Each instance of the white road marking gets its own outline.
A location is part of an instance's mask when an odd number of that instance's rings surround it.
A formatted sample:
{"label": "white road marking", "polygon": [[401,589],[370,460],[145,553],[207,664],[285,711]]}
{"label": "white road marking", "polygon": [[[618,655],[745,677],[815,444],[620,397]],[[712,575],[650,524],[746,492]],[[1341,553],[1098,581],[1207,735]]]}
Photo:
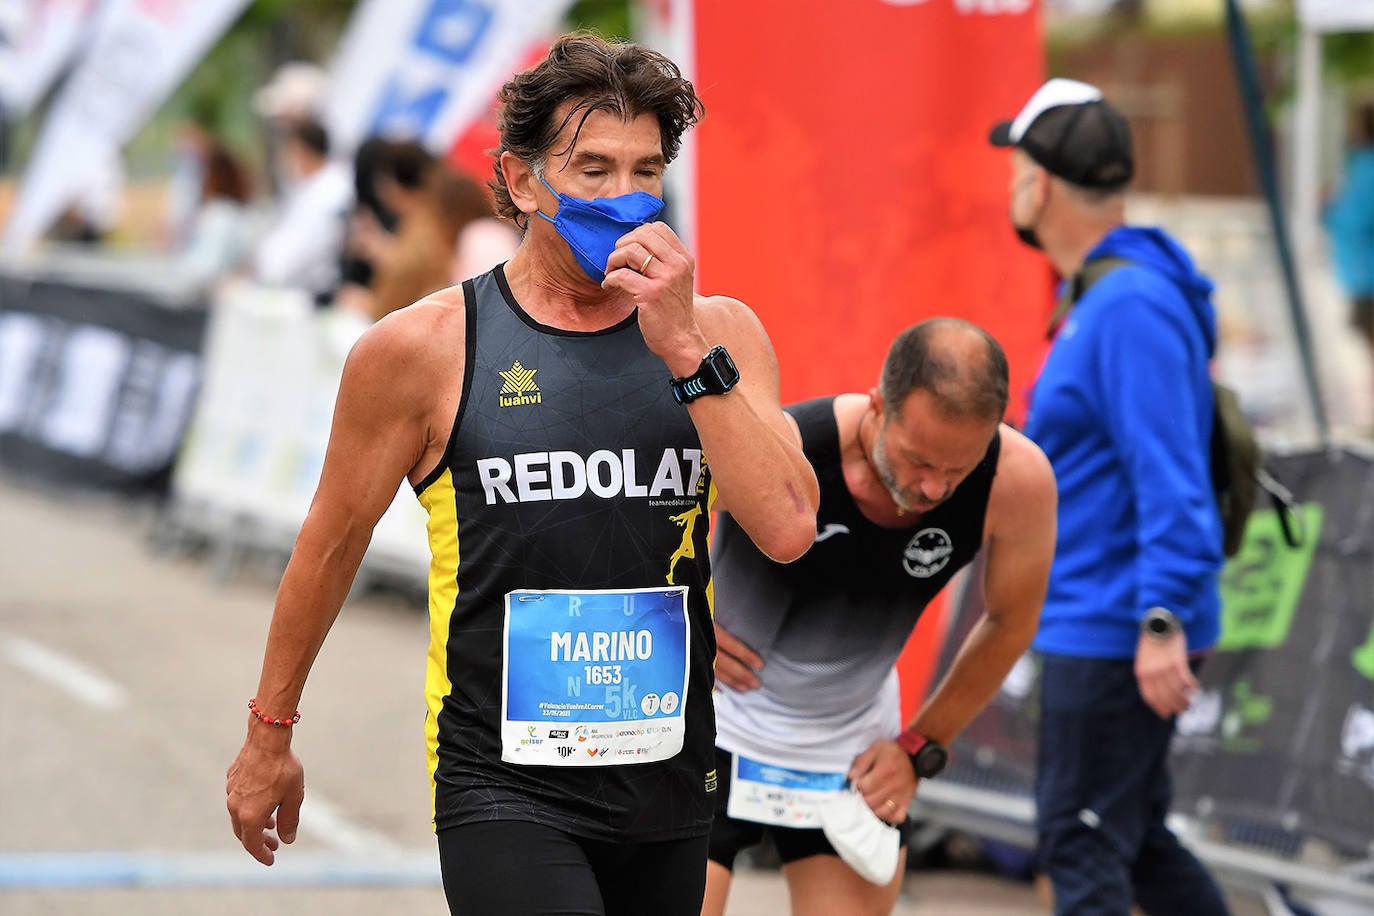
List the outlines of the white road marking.
{"label": "white road marking", "polygon": [[362,826],[347,818],[338,806],[310,793],[309,788],[301,810],[300,831],[304,832],[342,852],[364,855],[372,853],[391,853],[399,850],[398,845],[391,838]]}
{"label": "white road marking", "polygon": [[10,637],[3,640],[3,655],[15,666],[64,691],[76,699],[98,709],[115,709],[128,705],[128,690],[91,666],[40,643],[20,637]]}
{"label": "white road marking", "polygon": [[437,848],[399,850],[382,855],[343,855],[336,853],[308,853],[285,849],[271,868],[265,868],[244,853],[149,851],[123,851],[0,853],[0,891],[114,888],[186,888],[209,887],[242,888],[272,886],[322,887],[337,886],[392,886],[441,887]]}

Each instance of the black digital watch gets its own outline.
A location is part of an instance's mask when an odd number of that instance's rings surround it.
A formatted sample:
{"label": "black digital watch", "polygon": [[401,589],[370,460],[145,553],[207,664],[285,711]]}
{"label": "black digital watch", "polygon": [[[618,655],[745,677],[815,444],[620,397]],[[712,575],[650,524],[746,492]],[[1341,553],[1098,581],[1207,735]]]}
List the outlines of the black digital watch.
{"label": "black digital watch", "polygon": [[731,390],[739,380],[740,374],[729,354],[723,346],[716,345],[706,354],[695,373],[685,378],[673,378],[670,382],[670,387],[676,401],[680,404],[688,404],[702,396],[723,394]]}
{"label": "black digital watch", "polygon": [[916,776],[920,779],[931,779],[940,774],[946,767],[949,757],[947,749],[937,741],[916,733],[908,729],[900,734],[895,740],[907,752]]}

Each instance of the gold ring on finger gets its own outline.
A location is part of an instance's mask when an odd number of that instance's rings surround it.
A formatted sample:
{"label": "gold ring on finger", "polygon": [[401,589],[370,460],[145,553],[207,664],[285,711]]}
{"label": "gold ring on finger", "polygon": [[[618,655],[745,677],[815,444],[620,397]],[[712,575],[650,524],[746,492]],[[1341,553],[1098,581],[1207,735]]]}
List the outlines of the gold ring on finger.
{"label": "gold ring on finger", "polygon": [[654,254],[648,254],[638,270],[643,275],[654,258]]}

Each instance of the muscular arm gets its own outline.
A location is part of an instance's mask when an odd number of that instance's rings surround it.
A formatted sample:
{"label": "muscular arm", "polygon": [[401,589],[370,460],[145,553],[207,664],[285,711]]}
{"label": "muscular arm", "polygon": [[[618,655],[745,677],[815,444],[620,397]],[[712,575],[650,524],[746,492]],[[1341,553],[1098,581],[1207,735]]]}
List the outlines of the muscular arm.
{"label": "muscular arm", "polygon": [[729,350],[742,375],[736,389],[724,397],[702,397],[687,407],[700,436],[717,494],[714,510],[728,510],[764,554],[779,562],[793,561],[809,549],[815,537],[815,516],[819,503],[819,488],[813,468],[805,457],[795,422],[781,410],[777,364],[773,349],[757,317],[740,302],[716,298],[698,307],[707,341],[718,340]]}
{"label": "muscular arm", "polygon": [[1003,426],[1003,467],[999,468],[989,506],[990,530],[985,544],[986,558],[984,581],[986,611],[969,634],[945,677],[911,723],[916,732],[946,744],[967,726],[996,693],[1014,663],[1026,651],[1038,627],[1039,613],[1045,597],[1055,543],[1057,494],[1050,465],[1038,448],[1018,433]]}
{"label": "muscular arm", "polygon": [[[256,697],[259,709],[272,718],[289,718],[301,696],[309,670],[346,597],[378,519],[392,502],[400,485],[425,454],[431,436],[423,406],[424,372],[415,372],[415,347],[424,345],[425,336],[412,320],[394,320],[377,324],[362,337],[346,361],[320,482],[278,590]],[[283,841],[293,842],[303,793],[303,771],[290,750],[291,729],[267,725],[250,716],[246,740],[227,777],[227,804],[235,834],[248,852],[265,865],[273,863],[276,840],[267,832],[276,824]]]}
{"label": "muscular arm", "polygon": [[734,299],[693,295],[694,258],[665,224],[657,223],[637,228],[621,239],[608,262],[605,288],[622,290],[633,298],[639,310],[639,323],[647,346],[662,358],[675,378],[693,374],[712,345],[725,345],[741,374],[736,388],[723,396],[703,396],[686,407],[698,432],[719,498],[764,554],[783,563],[801,556],[814,541],[819,489],[814,473],[801,448],[800,437],[781,409],[776,359],[766,333],[754,313]]}
{"label": "muscular arm", "polygon": [[[1055,546],[1057,493],[1050,465],[1039,449],[1018,433],[1003,426],[1003,450],[987,511],[986,560],[984,583],[986,611],[965,640],[948,672],[912,721],[911,729],[946,745],[989,703],[1017,659],[1025,652],[1036,632]],[[878,741],[857,758],[850,775],[879,816],[904,816],[917,785],[905,752],[894,740]],[[886,799],[895,799],[897,806],[886,806]]]}

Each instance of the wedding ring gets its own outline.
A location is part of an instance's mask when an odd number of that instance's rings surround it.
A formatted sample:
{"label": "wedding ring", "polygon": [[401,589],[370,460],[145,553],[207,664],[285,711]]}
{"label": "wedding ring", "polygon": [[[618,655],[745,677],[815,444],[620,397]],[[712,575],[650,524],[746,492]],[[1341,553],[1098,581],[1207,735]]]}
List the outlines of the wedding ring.
{"label": "wedding ring", "polygon": [[644,274],[650,263],[654,258],[654,254],[648,254],[638,270],[639,273]]}

